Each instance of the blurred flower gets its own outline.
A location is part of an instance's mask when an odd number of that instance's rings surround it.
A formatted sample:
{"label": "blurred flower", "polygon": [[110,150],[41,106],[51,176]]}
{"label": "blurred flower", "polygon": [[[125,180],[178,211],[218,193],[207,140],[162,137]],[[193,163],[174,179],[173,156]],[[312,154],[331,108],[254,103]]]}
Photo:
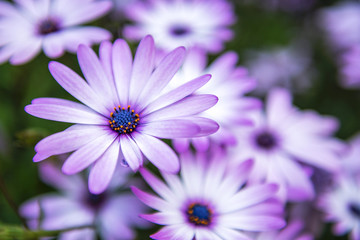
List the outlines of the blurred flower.
{"label": "blurred flower", "polygon": [[60,85],[83,104],[67,100],[54,98],[42,98],[34,99],[25,109],[28,113],[40,118],[77,124],[62,132],[53,134],[39,142],[35,147],[37,153],[34,158],[35,163],[53,155],[75,151],[65,162],[62,169],[65,174],[74,174],[93,164],[89,177],[89,188],[92,193],[101,193],[109,183],[119,157],[135,172],[143,163],[143,154],[159,169],[173,173],[179,170],[179,164],[178,157],[172,149],[158,138],[174,138],[204,136],[216,132],[218,128],[218,124],[209,119],[201,118],[194,118],[193,116],[215,105],[217,101],[216,96],[206,94],[193,96],[188,96],[202,86],[210,79],[210,75],[201,76],[165,94],[159,94],[177,72],[185,57],[185,51],[183,47],[177,48],[164,57],[154,71],[155,48],[152,36],[146,36],[139,45],[133,62],[130,48],[124,40],[119,39],[112,45],[108,42],[102,43],[100,47],[100,60],[90,48],[80,44],[78,52],[79,64],[87,82],[72,70],[57,62],[51,62],[49,66],[50,72]]}
{"label": "blurred flower", "polygon": [[212,75],[211,80],[201,88],[194,93],[201,94],[210,93],[216,95],[219,99],[218,103],[213,107],[199,114],[199,116],[212,119],[219,123],[220,126],[219,131],[212,135],[204,137],[189,139],[190,138],[174,139],[174,146],[180,152],[188,149],[190,141],[194,144],[195,148],[199,151],[203,151],[207,150],[211,142],[220,145],[232,145],[236,144],[236,138],[234,134],[234,130],[240,124],[252,124],[246,114],[252,110],[261,108],[261,101],[252,97],[246,97],[243,95],[255,88],[256,84],[255,80],[248,76],[247,70],[242,67],[237,67],[236,64],[238,57],[234,52],[227,52],[216,59],[211,65],[207,67],[207,59],[206,52],[200,49],[193,48],[188,52],[183,66],[175,76],[173,81],[170,82],[164,91],[169,91],[187,82],[197,76],[208,73]]}
{"label": "blurred flower", "polygon": [[313,185],[310,180],[309,172],[299,162],[332,172],[338,171],[340,166],[338,153],[344,149],[344,145],[341,141],[331,137],[331,136],[338,127],[338,123],[336,119],[332,117],[324,117],[313,111],[300,111],[291,104],[292,98],[291,94],[285,89],[273,89],[269,94],[266,105],[266,111],[254,115],[254,127],[243,127],[238,134],[238,147],[233,151],[238,160],[254,158],[255,162],[254,166],[254,170],[250,176],[251,182],[273,182],[281,185],[278,194],[281,200],[299,201],[308,200],[314,198],[314,192]]}
{"label": "blurred flower", "polygon": [[340,173],[344,176],[356,177],[359,176],[360,178],[360,163],[359,159],[360,153],[360,133],[357,133],[349,142],[349,146],[348,150],[346,154],[342,155],[342,170]]}
{"label": "blurred flower", "polygon": [[153,35],[157,42],[156,43],[158,47],[167,51],[179,46],[184,46],[188,48],[195,46],[202,48],[213,53],[223,50],[223,42],[230,40],[233,36],[232,31],[227,27],[236,21],[231,4],[224,0],[159,0],[155,1],[147,0],[143,2],[138,2],[129,6],[126,12],[129,19],[134,21],[135,25],[125,26],[123,34],[127,38],[137,40],[148,34]]}
{"label": "blurred flower", "polygon": [[[344,53],[343,53],[340,64],[341,66],[341,81],[343,87],[348,88],[355,88],[359,89],[360,87],[360,42],[359,40],[359,44],[350,48]],[[359,29],[360,27],[360,20],[359,22]],[[359,13],[360,15],[360,10]]]}
{"label": "blurred flower", "polygon": [[[42,163],[40,166],[40,176],[44,182],[58,189],[61,193],[52,193],[44,194],[29,200],[20,207],[20,212],[28,221],[31,229],[58,230],[73,227],[79,227],[87,225],[95,225],[103,239],[134,239],[136,234],[133,227],[142,227],[146,226],[146,222],[137,216],[146,210],[142,204],[130,193],[122,192],[117,194],[115,190],[123,185],[126,180],[127,169],[123,168],[116,168],[119,172],[118,177],[114,178],[108,190],[103,193],[98,195],[90,193],[87,188],[85,182],[79,175],[67,176],[62,174],[59,169],[54,166],[50,163]],[[94,229],[85,228],[61,233],[59,240],[66,240],[87,239],[85,240],[97,239]]]}
{"label": "blurred flower", "polygon": [[24,1],[16,0],[16,5],[0,0],[0,63],[7,61],[15,65],[24,63],[35,57],[39,53],[42,47],[46,56],[53,58],[61,57],[65,50],[75,53],[79,44],[91,45],[111,38],[111,33],[104,29],[98,27],[86,26],[77,26],[79,25],[94,20],[109,11],[112,6],[111,1],[77,0],[32,0]]}
{"label": "blurred flower", "polygon": [[311,68],[311,58],[309,55],[309,49],[305,46],[301,45],[301,46],[295,44],[288,47],[279,48],[271,50],[255,52],[250,52],[248,55],[248,59],[245,64],[249,69],[250,75],[254,77],[258,82],[255,92],[259,94],[264,94],[274,87],[283,87],[293,92],[301,93],[310,87],[310,82],[314,69]]}
{"label": "blurred flower", "polygon": [[320,26],[327,32],[328,38],[330,42],[336,49],[340,48],[341,49],[347,48],[352,46],[355,44],[360,44],[360,3],[356,1],[345,1],[333,6],[322,9],[319,13],[319,18]]}
{"label": "blurred flower", "polygon": [[312,234],[305,233],[303,232],[304,228],[304,223],[298,220],[294,220],[294,221],[289,222],[287,226],[284,228],[278,231],[260,233],[253,239],[260,240],[311,240],[315,239],[310,235]]}
{"label": "blurred flower", "polygon": [[336,235],[343,235],[350,232],[351,240],[360,240],[360,178],[341,177],[336,187],[332,191],[327,193],[322,196],[319,202],[320,208],[324,210],[327,216],[326,218],[327,220],[335,223],[333,230]]}
{"label": "blurred flower", "polygon": [[139,169],[145,180],[160,197],[142,191],[135,187],[131,187],[136,196],[147,205],[159,211],[158,213],[140,215],[146,220],[165,226],[156,233],[150,236],[154,239],[181,239],[186,240],[199,239],[226,239],[230,240],[251,239],[242,231],[250,231],[254,232],[274,230],[282,227],[286,224],[280,216],[283,210],[280,203],[272,199],[278,188],[275,184],[263,184],[249,187],[244,185],[252,166],[252,160],[247,161],[232,169],[227,169],[228,160],[221,152],[217,151],[212,154],[211,160],[201,153],[195,158],[190,152],[181,154],[181,178],[175,175],[162,173],[167,185],[144,168]]}

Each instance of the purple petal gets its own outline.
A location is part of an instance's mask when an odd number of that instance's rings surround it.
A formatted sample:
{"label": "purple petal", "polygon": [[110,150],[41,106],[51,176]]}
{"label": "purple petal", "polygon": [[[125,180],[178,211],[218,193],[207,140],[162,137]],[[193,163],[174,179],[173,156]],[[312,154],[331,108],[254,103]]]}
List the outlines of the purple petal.
{"label": "purple petal", "polygon": [[121,104],[128,104],[128,98],[129,94],[130,82],[132,66],[132,54],[130,49],[127,43],[122,39],[117,39],[114,43],[112,51],[112,66],[115,82],[116,87],[118,91],[118,94]]}
{"label": "purple petal", "polygon": [[218,99],[215,95],[201,94],[203,95],[192,95],[185,98],[171,105],[151,113],[143,118],[144,122],[149,122],[162,120],[174,118],[185,117],[197,114],[206,110],[213,106],[217,103]]}
{"label": "purple petal", "polygon": [[176,239],[189,240],[195,239],[194,238],[194,231],[191,229],[190,229],[183,224],[177,224],[175,225],[165,226],[156,233],[149,236],[153,239],[162,240]]}
{"label": "purple petal", "polygon": [[210,143],[210,139],[207,137],[196,137],[198,138],[194,138],[193,137],[192,142],[196,150],[200,152],[204,152],[209,149]]}
{"label": "purple petal", "polygon": [[219,127],[219,124],[213,120],[207,118],[199,117],[192,117],[188,119],[190,119],[195,122],[200,128],[200,132],[195,136],[198,137],[207,136],[212,134],[218,131]]}
{"label": "purple petal", "polygon": [[[151,74],[154,69],[155,59],[155,46],[154,40],[151,35],[147,35],[140,42],[135,55],[131,76],[130,87],[130,97],[132,101],[136,101],[143,88],[149,80]],[[133,104],[136,102],[132,102]]]}
{"label": "purple petal", "polygon": [[41,40],[37,39],[28,39],[27,41],[23,42],[22,41],[21,47],[16,48],[15,52],[14,52],[10,58],[9,62],[14,65],[19,65],[24,63],[32,59],[33,58],[40,52],[42,43]]}
{"label": "purple petal", "polygon": [[49,136],[43,139],[35,146],[35,151],[39,153],[34,157],[34,162],[41,161],[53,155],[63,154],[64,153],[71,152],[79,148],[93,140],[107,133],[108,126],[74,125],[63,131]]}
{"label": "purple petal", "polygon": [[42,44],[43,44],[43,48],[45,55],[49,57],[50,58],[57,58],[63,55],[65,51],[64,40],[61,36],[61,33],[54,33],[44,37]]}
{"label": "purple petal", "polygon": [[175,212],[162,212],[150,214],[141,214],[140,217],[151,222],[162,225],[168,225],[179,224],[184,223],[183,214],[182,216],[179,212],[173,211]]}
{"label": "purple petal", "polygon": [[144,168],[142,168],[141,167],[140,172],[146,182],[150,185],[153,190],[163,198],[168,201],[170,202],[174,202],[175,199],[176,201],[176,197],[174,194],[162,181],[147,170]]}
{"label": "purple petal", "polygon": [[184,60],[185,54],[185,47],[179,47],[171,52],[165,56],[151,75],[150,79],[148,79],[144,88],[142,91],[138,103],[146,103],[154,97],[158,95],[169,82],[173,77],[180,67]]}
{"label": "purple petal", "polygon": [[235,213],[225,215],[221,216],[219,220],[219,224],[223,225],[229,228],[233,228],[241,230],[250,231],[269,231],[279,229],[285,226],[286,222],[282,219],[277,217],[265,216],[258,215],[254,216],[244,216],[235,212]]}
{"label": "purple petal", "polygon": [[188,120],[177,119],[173,119],[171,120],[167,120],[152,122],[145,124],[141,125],[139,129],[140,132],[153,136],[160,138],[166,138],[170,139],[175,138],[187,138],[196,136],[196,134],[200,132],[200,127],[192,121]]}
{"label": "purple petal", "polygon": [[65,122],[85,124],[108,125],[107,119],[101,115],[95,112],[89,108],[81,104],[67,100],[62,99],[48,98],[41,98],[32,102],[33,104],[25,106],[25,111],[30,114],[37,117],[50,120]]}
{"label": "purple petal", "polygon": [[173,208],[172,207],[168,202],[167,202],[162,199],[151,194],[149,194],[141,190],[136,187],[132,186],[131,188],[132,192],[136,195],[137,198],[145,204],[154,209],[161,211],[165,211]]}
{"label": "purple petal", "polygon": [[110,1],[93,1],[89,2],[90,1],[83,3],[77,9],[77,11],[72,11],[63,13],[65,16],[64,22],[63,24],[67,27],[82,24],[93,20],[98,18],[103,15],[107,12],[112,8],[112,2]]}
{"label": "purple petal", "polygon": [[97,138],[89,143],[78,149],[77,151],[70,155],[63,165],[62,170],[64,173],[69,175],[77,173],[81,171],[97,160],[108,148],[117,136],[117,134],[113,134],[109,133]]}
{"label": "purple petal", "polygon": [[147,106],[143,113],[146,114],[167,106],[176,102],[191,94],[198,89],[204,85],[210,80],[211,76],[212,75],[206,74],[190,81],[172,90],[167,93],[162,95],[155,100]]}
{"label": "purple petal", "polygon": [[160,140],[151,136],[143,134],[133,134],[134,139],[140,149],[149,160],[151,162],[158,168],[163,171],[171,173],[176,173],[180,170],[179,160],[177,156],[173,150],[166,144]]}
{"label": "purple petal", "polygon": [[60,63],[53,61],[49,63],[49,69],[51,73],[57,82],[67,91],[73,96],[96,111],[103,114],[105,117],[110,113],[106,109],[101,103],[103,103],[99,97],[87,83],[76,73],[66,66]]}
{"label": "purple petal", "polygon": [[189,149],[190,145],[190,140],[186,138],[182,138],[178,139],[173,139],[173,143],[172,141],[173,146],[178,153],[182,153],[187,151]]}
{"label": "purple petal", "polygon": [[143,165],[143,158],[142,154],[139,149],[139,148],[136,144],[131,138],[126,135],[125,136],[121,136],[120,139],[121,149],[124,156],[125,160],[131,169],[135,172],[137,171],[139,167]]}
{"label": "purple petal", "polygon": [[89,177],[89,181],[88,183],[90,192],[94,194],[99,194],[103,192],[108,186],[111,180],[115,170],[119,154],[120,148],[118,141],[114,141],[110,146],[105,152],[94,164],[90,171]]}
{"label": "purple petal", "polygon": [[223,226],[217,226],[214,228],[214,232],[222,238],[224,239],[228,239],[245,240],[251,240],[253,239],[243,233],[240,232]]}
{"label": "purple petal", "polygon": [[291,95],[287,90],[279,88],[276,88],[272,90],[268,96],[267,100],[266,109],[268,116],[268,122],[274,126],[277,126],[282,124],[282,120],[289,114],[289,111],[292,111],[292,97]]}
{"label": "purple petal", "polygon": [[77,55],[79,64],[84,75],[91,88],[101,94],[101,98],[108,99],[107,104],[107,109],[111,109],[115,106],[117,106],[118,100],[116,96],[111,93],[115,92],[111,83],[112,78],[108,78],[104,70],[100,61],[94,51],[90,48],[84,45],[80,45],[78,49]]}

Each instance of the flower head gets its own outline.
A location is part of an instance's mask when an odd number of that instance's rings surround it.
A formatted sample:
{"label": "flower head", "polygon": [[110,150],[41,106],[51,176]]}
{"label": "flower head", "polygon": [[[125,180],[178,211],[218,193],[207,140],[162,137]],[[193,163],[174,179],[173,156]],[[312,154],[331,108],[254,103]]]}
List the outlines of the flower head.
{"label": "flower head", "polygon": [[[135,235],[133,227],[146,227],[146,222],[136,216],[145,211],[144,207],[133,195],[128,192],[116,193],[116,189],[124,188],[125,177],[129,171],[124,168],[117,168],[119,177],[113,180],[108,190],[100,194],[93,194],[88,191],[84,179],[79,175],[65,176],[60,170],[50,163],[42,163],[40,166],[40,176],[44,182],[56,188],[61,193],[48,193],[33,198],[24,203],[20,208],[20,213],[27,219],[31,229],[57,230],[62,228],[79,227],[89,225],[96,225],[97,229],[104,239],[134,239]],[[61,234],[59,239],[88,239],[86,240],[96,239],[96,234],[94,229],[85,228],[77,230],[65,232]]]}
{"label": "flower head", "polygon": [[331,117],[324,117],[313,111],[300,111],[292,105],[290,93],[284,89],[273,89],[269,94],[266,105],[266,111],[254,114],[254,126],[241,129],[238,134],[238,147],[234,153],[238,159],[243,159],[254,158],[255,162],[254,170],[250,177],[251,182],[274,182],[280,185],[279,195],[283,200],[300,201],[313,198],[314,194],[313,185],[310,180],[309,171],[305,171],[303,164],[322,169],[330,172],[334,172],[338,171],[340,166],[339,153],[344,150],[344,145],[341,141],[331,137],[331,135],[337,128],[338,124],[336,119]]}
{"label": "flower head", "polygon": [[343,235],[349,232],[352,240],[360,240],[360,178],[344,177],[340,178],[338,183],[333,190],[321,196],[319,203],[320,208],[326,213],[326,218],[328,221],[335,222],[334,231],[335,235]]}
{"label": "flower head", "polygon": [[170,1],[164,0],[152,1],[148,0],[143,2],[137,2],[130,6],[126,12],[127,16],[136,23],[135,24],[124,27],[124,36],[130,39],[138,40],[148,34],[152,34],[157,41],[158,47],[167,51],[179,46],[185,46],[188,48],[196,46],[211,52],[219,52],[223,47],[223,42],[231,39],[233,34],[227,27],[233,23],[235,18],[233,13],[232,6],[225,0],[190,0]]}
{"label": "flower head", "polygon": [[38,117],[57,121],[68,122],[77,124],[62,132],[53,134],[39,142],[35,147],[37,153],[34,158],[35,162],[43,160],[52,155],[75,151],[65,162],[62,169],[65,174],[74,174],[92,165],[89,178],[90,191],[94,193],[101,193],[110,181],[118,159],[122,160],[135,172],[143,163],[143,154],[155,165],[162,170],[176,173],[179,169],[178,157],[172,149],[158,138],[177,138],[203,136],[216,132],[219,125],[210,119],[193,116],[217,104],[217,96],[205,94],[195,96],[191,94],[206,83],[210,79],[210,75],[203,75],[164,94],[160,94],[163,89],[170,81],[183,62],[185,51],[183,47],[177,48],[164,57],[154,70],[155,49],[153,38],[147,35],[140,43],[133,62],[130,49],[124,40],[119,39],[113,45],[107,41],[100,45],[100,60],[90,48],[83,45],[79,46],[78,55],[79,64],[87,82],[69,68],[57,62],[51,62],[49,66],[50,72],[60,85],[83,104],[67,100],[54,98],[43,98],[35,99],[25,109],[28,113]]}
{"label": "flower head", "polygon": [[360,41],[359,41],[358,45],[353,46],[343,53],[340,63],[341,67],[340,73],[341,71],[341,85],[346,88],[355,88],[359,89],[360,87],[360,67],[359,69],[360,63]]}
{"label": "flower head", "polygon": [[76,52],[78,45],[83,44],[89,45],[103,41],[111,38],[111,33],[99,27],[85,26],[79,26],[79,25],[93,20],[103,15],[111,9],[111,1],[77,0],[30,0],[26,1],[16,1],[16,5],[4,1],[0,1],[0,63],[9,60],[12,65],[22,64],[28,61],[37,55],[42,48],[47,56],[51,58],[56,58],[61,56],[65,50],[72,52]]}
{"label": "flower head", "polygon": [[168,91],[185,83],[196,76],[208,73],[212,75],[211,80],[201,88],[194,93],[199,94],[210,93],[215,95],[220,99],[214,107],[199,114],[200,116],[212,119],[219,123],[220,126],[219,131],[212,135],[199,138],[187,139],[174,139],[174,147],[179,151],[187,151],[190,140],[198,151],[203,151],[207,150],[210,144],[224,145],[226,146],[236,144],[236,138],[234,132],[238,125],[251,124],[249,115],[253,110],[261,108],[261,103],[258,99],[244,95],[256,87],[256,81],[248,75],[247,70],[243,67],[236,67],[237,55],[233,52],[229,52],[225,53],[216,59],[207,67],[207,56],[205,50],[194,48],[188,51],[184,64],[164,91]]}
{"label": "flower head", "polygon": [[189,152],[183,153],[181,159],[181,177],[162,172],[166,184],[144,168],[140,171],[145,180],[160,197],[142,191],[135,187],[131,188],[136,196],[147,205],[158,211],[157,213],[140,215],[145,219],[164,226],[161,230],[150,236],[154,239],[181,239],[185,240],[200,239],[227,239],[231,240],[250,239],[243,231],[266,231],[278,229],[284,226],[285,222],[280,216],[282,212],[282,207],[280,203],[272,199],[278,187],[274,184],[265,184],[249,187],[243,187],[253,164],[251,160],[245,162],[232,169],[226,167],[228,160],[220,151],[216,151],[210,160],[202,154],[195,157]]}

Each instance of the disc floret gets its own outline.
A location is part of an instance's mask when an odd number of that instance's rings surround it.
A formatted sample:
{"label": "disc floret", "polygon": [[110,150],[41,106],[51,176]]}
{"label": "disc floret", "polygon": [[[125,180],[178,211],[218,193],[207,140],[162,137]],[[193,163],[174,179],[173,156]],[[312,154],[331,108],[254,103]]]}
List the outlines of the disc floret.
{"label": "disc floret", "polygon": [[119,106],[118,107],[114,107],[114,111],[110,113],[110,118],[109,122],[111,129],[121,134],[127,134],[132,132],[135,130],[139,123],[140,117],[139,119],[139,114],[135,113],[135,110],[131,109],[131,106],[129,105],[128,104],[127,108]]}
{"label": "disc floret", "polygon": [[212,211],[209,209],[207,205],[205,205],[197,203],[194,203],[190,204],[187,210],[188,221],[193,224],[199,226],[208,226],[211,222],[212,215]]}

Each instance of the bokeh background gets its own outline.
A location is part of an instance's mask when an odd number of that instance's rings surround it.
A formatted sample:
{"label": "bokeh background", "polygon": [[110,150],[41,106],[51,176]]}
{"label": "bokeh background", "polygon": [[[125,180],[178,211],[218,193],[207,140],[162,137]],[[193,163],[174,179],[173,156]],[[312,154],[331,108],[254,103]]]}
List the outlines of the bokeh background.
{"label": "bokeh background", "polygon": [[[265,53],[272,53],[284,48],[290,48],[300,55],[294,54],[292,61],[300,68],[295,76],[288,79],[280,84],[290,88],[294,94],[294,104],[301,109],[313,109],[321,114],[334,116],[339,119],[341,124],[336,136],[342,139],[347,140],[360,131],[360,91],[356,89],[346,89],[341,86],[337,55],[330,46],[325,34],[319,23],[319,11],[324,8],[335,5],[342,1],[310,1],[308,6],[298,9],[284,9],[275,4],[271,5],[267,4],[268,0],[254,1],[232,0],[237,16],[237,23],[231,27],[235,33],[234,39],[226,44],[226,50],[235,51],[240,57],[239,63],[249,67],[255,76],[258,69],[253,66],[258,56]],[[38,176],[38,164],[32,162],[35,144],[45,136],[66,129],[70,124],[48,121],[33,117],[24,112],[24,106],[30,103],[33,98],[49,96],[70,99],[72,98],[51,76],[47,67],[50,60],[42,53],[33,60],[21,66],[13,66],[8,63],[0,65],[0,176],[14,202],[19,205],[28,199],[37,195],[55,190],[41,182]],[[128,21],[117,14],[112,13],[91,24],[108,29],[113,33],[114,38],[121,38],[121,28]],[[0,193],[0,222],[10,224],[22,224],[1,194]],[[76,55],[68,53],[57,60],[80,73],[77,61]],[[347,237],[336,237],[332,235],[330,225],[326,224],[318,240],[347,239]],[[148,239],[149,233],[153,233],[157,227],[147,230],[139,230],[138,239]],[[268,89],[261,89],[253,94],[263,99]],[[278,69],[280,73],[288,70],[288,65],[279,64]],[[136,43],[132,43],[132,49],[135,50]],[[213,55],[209,58],[213,59],[218,55]],[[287,0],[279,1],[280,5]],[[275,61],[275,57],[268,57]]]}

